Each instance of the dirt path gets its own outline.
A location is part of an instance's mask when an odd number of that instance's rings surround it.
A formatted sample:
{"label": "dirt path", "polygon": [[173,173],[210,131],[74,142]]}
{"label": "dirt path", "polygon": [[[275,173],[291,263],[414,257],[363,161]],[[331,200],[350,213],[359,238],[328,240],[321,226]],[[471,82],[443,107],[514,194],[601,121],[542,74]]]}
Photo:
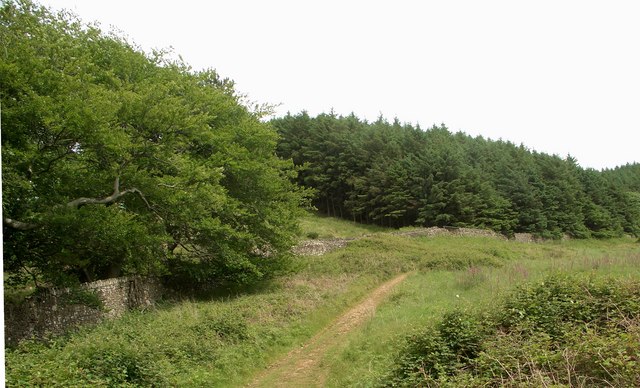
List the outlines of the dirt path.
{"label": "dirt path", "polygon": [[362,301],[357,305],[349,310],[312,338],[303,346],[290,352],[263,372],[251,383],[248,387],[320,387],[324,386],[327,371],[323,368],[322,359],[328,350],[344,344],[344,338],[351,331],[361,325],[375,314],[376,307],[390,292],[394,287],[405,279],[409,275],[405,273],[390,280],[380,286],[372,292]]}

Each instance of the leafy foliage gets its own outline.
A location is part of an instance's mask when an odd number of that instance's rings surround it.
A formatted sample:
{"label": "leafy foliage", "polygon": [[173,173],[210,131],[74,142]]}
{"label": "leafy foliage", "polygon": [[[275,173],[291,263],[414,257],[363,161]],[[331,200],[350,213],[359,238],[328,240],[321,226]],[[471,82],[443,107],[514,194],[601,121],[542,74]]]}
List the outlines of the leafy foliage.
{"label": "leafy foliage", "polygon": [[55,14],[26,0],[4,2],[0,11],[0,38],[4,49],[0,56],[0,88],[2,107],[2,160],[5,269],[17,283],[28,277],[40,282],[57,284],[110,277],[130,273],[162,273],[186,263],[197,263],[207,281],[226,279],[248,281],[264,276],[277,256],[293,244],[302,192],[291,183],[293,172],[291,164],[275,157],[276,131],[259,120],[263,112],[246,109],[230,80],[221,78],[214,70],[192,71],[186,64],[170,60],[162,53],[144,54],[118,35],[105,35],[96,26],[84,25],[68,13]]}
{"label": "leafy foliage", "polygon": [[528,328],[532,330],[531,335],[541,331],[550,336],[553,341],[561,342],[564,325],[577,325],[586,324],[603,327],[612,321],[617,322],[628,318],[632,318],[640,312],[640,289],[638,284],[632,285],[624,284],[618,281],[607,281],[586,279],[572,282],[570,277],[562,276],[551,276],[541,283],[519,287],[504,305],[504,309],[499,317],[499,323],[503,330]]}
{"label": "leafy foliage", "polygon": [[304,112],[272,120],[282,137],[278,145],[279,156],[291,158],[300,169],[298,183],[316,190],[315,206],[324,213],[366,223],[395,227],[411,225],[434,226],[475,226],[489,228],[507,235],[524,231],[551,238],[561,238],[565,233],[577,238],[618,236],[624,233],[640,235],[640,208],[635,188],[639,179],[638,170],[632,166],[606,173],[582,169],[572,157],[562,158],[535,152],[508,142],[487,140],[481,137],[473,138],[461,133],[453,134],[443,125],[423,130],[419,127],[401,123],[396,119],[392,124],[381,118],[371,124],[352,115],[345,117],[326,113],[313,118]]}
{"label": "leafy foliage", "polygon": [[397,358],[395,370],[386,378],[386,386],[425,386],[446,384],[450,386],[474,386],[566,384],[628,386],[637,386],[639,367],[636,359],[639,350],[640,283],[612,279],[592,278],[584,276],[552,275],[541,282],[519,286],[497,309],[488,313],[472,314],[455,311],[447,313],[435,327],[409,337],[406,345]]}
{"label": "leafy foliage", "polygon": [[640,192],[640,163],[635,163],[629,164],[612,169],[604,170],[604,177],[608,180],[617,185],[623,187],[629,191]]}
{"label": "leafy foliage", "polygon": [[[384,280],[398,273],[421,268],[462,268],[463,272],[422,271],[407,278],[377,310],[370,322],[351,334],[342,344],[351,348],[349,357],[331,361],[335,348],[325,359],[324,365],[332,370],[327,380],[338,386],[378,386],[375,381],[389,369],[392,356],[399,347],[396,343],[404,333],[422,326],[445,311],[496,302],[495,295],[521,281],[560,266],[568,271],[580,270],[610,275],[614,273],[636,276],[639,262],[637,244],[632,240],[572,240],[561,243],[523,244],[496,239],[442,236],[419,238],[385,234],[350,243],[347,247],[321,256],[293,257],[297,271],[250,287],[238,285],[224,292],[218,289],[213,300],[211,293],[197,295],[144,312],[133,311],[122,317],[43,343],[24,342],[15,348],[6,349],[7,386],[218,386],[223,387],[247,385],[272,362],[307,341]],[[489,340],[483,318],[458,309],[456,314],[448,314],[453,328],[437,345],[449,354],[448,344],[457,343],[476,352],[475,332]],[[373,232],[344,221],[315,217],[309,221],[311,229],[345,237]],[[599,349],[609,349],[606,357],[614,364],[625,359],[614,352],[633,342],[632,331],[605,345],[605,336],[590,353],[583,352],[584,362],[596,362]],[[488,278],[466,290],[459,282],[459,276],[476,276],[479,267]],[[333,367],[348,371],[351,377],[350,383],[334,379]],[[442,378],[463,380],[467,374],[449,376],[444,372]],[[357,338],[375,343],[375,353]],[[469,366],[465,359],[454,355],[451,360]],[[485,345],[484,339],[480,344],[480,358]],[[489,270],[487,263],[502,267]],[[489,334],[494,333],[497,326],[491,324]],[[437,324],[429,329],[438,332]],[[517,343],[504,341],[516,348]]]}

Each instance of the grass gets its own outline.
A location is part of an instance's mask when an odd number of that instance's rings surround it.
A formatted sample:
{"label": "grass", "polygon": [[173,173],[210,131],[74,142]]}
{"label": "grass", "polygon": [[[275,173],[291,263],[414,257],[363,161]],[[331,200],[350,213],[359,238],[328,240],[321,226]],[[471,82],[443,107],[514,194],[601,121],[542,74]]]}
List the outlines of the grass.
{"label": "grass", "polygon": [[390,231],[390,229],[372,225],[367,225],[331,217],[310,213],[300,219],[301,237],[304,239],[308,238],[313,239],[353,238],[385,231]]}
{"label": "grass", "polygon": [[[379,307],[374,318],[361,330],[350,335],[347,345],[327,356],[325,363],[330,369],[327,385],[333,387],[356,386],[360,387],[377,386],[393,366],[395,358],[404,345],[407,335],[431,326],[447,312],[455,310],[470,311],[490,311],[502,297],[517,285],[527,281],[535,281],[554,273],[587,273],[599,277],[613,277],[617,279],[640,279],[640,251],[638,244],[629,239],[605,241],[572,241],[555,243],[533,244],[512,243],[511,249],[499,250],[502,254],[524,253],[523,259],[507,260],[503,265],[490,267],[473,265],[463,269],[422,271],[410,277],[394,291],[386,303]],[[464,245],[471,242],[463,239]]]}
{"label": "grass", "polygon": [[[302,344],[348,306],[353,304],[379,283],[384,274],[360,272],[354,275],[329,270],[333,264],[299,258],[296,272],[255,287],[256,292],[246,291],[202,301],[192,300],[165,303],[153,311],[144,313],[132,312],[119,319],[107,322],[92,328],[88,327],[64,337],[58,337],[47,343],[26,342],[14,349],[7,349],[6,356],[7,386],[61,385],[68,386],[106,385],[131,386],[149,385],[168,386],[237,386],[246,383],[254,373],[291,348]],[[357,227],[351,227],[338,236],[352,236],[358,233]],[[332,225],[341,223],[326,219]]]}
{"label": "grass", "polygon": [[550,271],[588,271],[622,277],[639,275],[639,245],[631,240],[554,242],[542,244],[525,244],[478,237],[425,237],[415,238],[376,233],[387,229],[367,227],[343,221],[309,215],[303,221],[303,233],[317,232],[319,238],[346,238],[374,234],[350,243],[347,247],[320,257],[312,256],[295,258],[295,272],[253,288],[206,300],[170,301],[149,312],[131,312],[120,318],[44,343],[25,343],[6,352],[7,386],[88,386],[241,386],[249,382],[255,374],[292,348],[299,346],[384,280],[402,272],[415,271],[378,310],[374,319],[350,335],[348,341],[328,354],[324,363],[330,370],[328,384],[332,386],[374,386],[392,364],[394,355],[401,347],[406,334],[430,324],[451,308],[474,309],[489,305],[515,284],[541,276]]}
{"label": "grass", "polygon": [[186,301],[164,305],[151,312],[130,312],[122,318],[55,339],[48,343],[27,343],[6,352],[7,386],[60,385],[68,386],[107,385],[130,386],[241,386],[256,369],[264,368],[271,359],[304,342],[340,312],[377,283],[373,278],[317,277],[299,274],[294,276],[277,280],[262,288],[260,293],[235,295],[216,300],[202,301]]}

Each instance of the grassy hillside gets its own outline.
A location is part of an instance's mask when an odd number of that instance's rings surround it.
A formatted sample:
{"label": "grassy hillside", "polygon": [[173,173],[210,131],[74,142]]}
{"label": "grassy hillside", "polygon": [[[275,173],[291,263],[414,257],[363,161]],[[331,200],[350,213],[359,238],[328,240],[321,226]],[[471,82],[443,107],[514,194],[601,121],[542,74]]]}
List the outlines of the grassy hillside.
{"label": "grassy hillside", "polygon": [[374,318],[360,331],[352,332],[349,340],[329,352],[323,363],[330,371],[328,383],[333,386],[371,386],[380,384],[397,365],[397,355],[403,348],[407,334],[434,324],[448,311],[455,309],[474,311],[493,304],[499,296],[524,281],[533,281],[548,273],[560,271],[593,273],[597,276],[636,277],[640,274],[640,247],[634,240],[576,241],[530,244],[475,237],[405,237],[368,229],[326,218],[307,216],[305,233],[316,231],[322,237],[346,237],[374,233],[326,255],[294,258],[289,273],[250,289],[220,291],[219,296],[177,301],[168,301],[153,311],[128,313],[125,317],[45,343],[27,343],[6,352],[7,386],[50,385],[80,386],[93,385],[146,386],[241,386],[269,364],[292,348],[299,346],[384,280],[403,272],[415,271],[380,308]]}
{"label": "grassy hillside", "polygon": [[[611,241],[575,241],[527,246],[531,255],[504,262],[500,266],[488,267],[475,266],[453,271],[443,270],[421,271],[411,276],[394,291],[388,302],[378,309],[374,318],[360,331],[352,333],[346,346],[330,355],[326,362],[330,367],[329,386],[339,387],[350,386],[376,386],[388,384],[392,381],[391,371],[402,365],[402,358],[415,343],[415,339],[432,330],[451,312],[463,312],[482,321],[498,311],[503,301],[507,299],[520,284],[538,285],[557,274],[579,274],[578,279],[604,279],[608,281],[635,282],[636,291],[640,275],[640,247],[632,240]],[[528,383],[537,386],[544,385],[542,380],[536,380],[532,378]],[[471,381],[459,381],[457,386],[472,386]],[[430,384],[438,386],[444,383],[444,379],[437,382],[430,380]],[[406,382],[407,386],[414,386],[418,382],[414,379]],[[635,315],[640,314],[640,305],[635,304]],[[519,252],[523,244],[514,243]],[[426,379],[416,379],[426,385]],[[634,362],[628,366],[634,368]]]}
{"label": "grassy hillside", "polygon": [[313,213],[308,213],[300,219],[301,235],[302,238],[318,239],[349,238],[360,237],[374,233],[389,230],[389,229],[373,225],[363,224]]}

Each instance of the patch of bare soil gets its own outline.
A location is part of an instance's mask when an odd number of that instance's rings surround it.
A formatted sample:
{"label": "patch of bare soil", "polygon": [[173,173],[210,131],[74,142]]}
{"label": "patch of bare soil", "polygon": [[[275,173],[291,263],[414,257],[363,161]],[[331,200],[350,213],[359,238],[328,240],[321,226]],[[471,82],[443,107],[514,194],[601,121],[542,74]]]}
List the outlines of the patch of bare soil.
{"label": "patch of bare soil", "polygon": [[328,350],[344,344],[344,339],[348,333],[360,326],[375,315],[376,308],[395,286],[404,280],[409,274],[404,273],[384,283],[368,295],[365,299],[345,313],[299,348],[291,351],[284,357],[269,367],[252,382],[248,387],[320,387],[324,386],[327,371],[322,364],[322,359]]}

